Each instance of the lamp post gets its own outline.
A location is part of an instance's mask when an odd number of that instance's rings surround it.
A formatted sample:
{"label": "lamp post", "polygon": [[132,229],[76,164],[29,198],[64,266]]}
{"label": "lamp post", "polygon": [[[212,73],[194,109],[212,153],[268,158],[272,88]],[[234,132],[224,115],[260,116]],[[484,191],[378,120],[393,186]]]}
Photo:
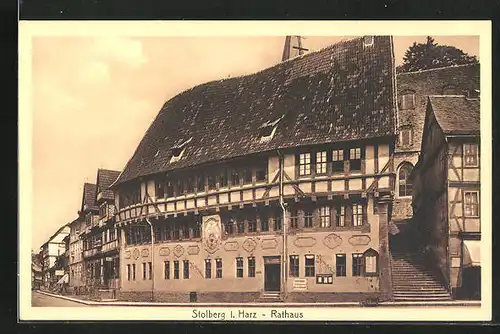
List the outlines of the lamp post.
{"label": "lamp post", "polygon": [[151,237],[151,278],[152,282],[151,291],[151,302],[154,302],[154,232],[152,223],[151,223],[147,217],[145,219],[147,223],[148,223],[150,227]]}

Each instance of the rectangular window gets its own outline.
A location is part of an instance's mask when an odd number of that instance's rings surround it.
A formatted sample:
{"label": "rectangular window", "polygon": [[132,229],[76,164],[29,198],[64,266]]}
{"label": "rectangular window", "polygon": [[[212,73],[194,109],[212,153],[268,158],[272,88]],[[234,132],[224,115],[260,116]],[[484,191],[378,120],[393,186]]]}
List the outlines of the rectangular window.
{"label": "rectangular window", "polygon": [[290,263],[289,268],[289,276],[292,277],[299,277],[299,256],[297,255],[290,255],[289,259]]}
{"label": "rectangular window", "polygon": [[476,144],[464,144],[463,147],[463,151],[464,165],[469,167],[471,166],[473,167],[478,166],[478,145]]}
{"label": "rectangular window", "polygon": [[363,263],[363,254],[352,254],[352,275],[355,276],[360,276],[362,275]]}
{"label": "rectangular window", "polygon": [[246,168],[242,170],[243,178],[244,185],[245,184],[251,184],[253,183],[252,176],[252,169],[250,168]]}
{"label": "rectangular window", "polygon": [[346,275],[346,255],[344,254],[336,254],[336,276],[341,277],[345,277]]}
{"label": "rectangular window", "polygon": [[313,215],[312,210],[308,210],[304,211],[304,227],[307,228],[311,228],[313,224]]}
{"label": "rectangular window", "polygon": [[277,215],[274,220],[275,223],[274,228],[275,231],[280,231],[282,227],[282,217],[281,215]]}
{"label": "rectangular window", "polygon": [[341,227],[345,226],[345,208],[344,206],[340,206],[336,208],[336,222],[335,222],[337,227]]}
{"label": "rectangular window", "polygon": [[344,173],[344,151],[342,150],[333,150],[332,161],[332,169],[334,173]]}
{"label": "rectangular window", "polygon": [[136,263],[132,264],[132,280],[134,280],[135,282],[136,278],[136,264],[134,264]]}
{"label": "rectangular window", "polygon": [[188,176],[185,181],[185,187],[186,193],[190,193],[188,194],[194,193],[195,182],[193,177],[192,176]]}
{"label": "rectangular window", "polygon": [[251,220],[247,222],[248,226],[248,231],[249,233],[253,233],[256,232],[256,222],[252,220]]}
{"label": "rectangular window", "polygon": [[464,191],[464,211],[465,217],[479,217],[479,192],[477,191]]}
{"label": "rectangular window", "polygon": [[299,176],[311,175],[311,162],[310,153],[303,153],[299,155]]}
{"label": "rectangular window", "polygon": [[231,185],[234,186],[239,186],[240,184],[240,175],[238,169],[232,169],[231,172]]}
{"label": "rectangular window", "polygon": [[298,228],[298,214],[297,210],[291,210],[290,213],[290,228],[294,229]]}
{"label": "rectangular window", "polygon": [[164,278],[167,280],[171,279],[170,278],[170,261],[165,261],[164,264]]}
{"label": "rectangular window", "polygon": [[212,264],[211,259],[205,259],[205,278],[207,279],[211,279],[212,277]]}
{"label": "rectangular window", "polygon": [[166,191],[166,197],[169,198],[174,196],[174,186],[172,181],[168,181],[167,180],[165,189]]}
{"label": "rectangular window", "polygon": [[152,270],[152,262],[148,262],[148,266],[149,280],[153,279],[152,278],[153,273]]}
{"label": "rectangular window", "polygon": [[256,269],[255,262],[255,257],[248,257],[248,277],[255,277],[255,267]]}
{"label": "rectangular window", "polygon": [[354,148],[349,150],[350,154],[349,155],[350,171],[361,171],[361,148]]}
{"label": "rectangular window", "polygon": [[205,190],[205,176],[202,174],[197,176],[197,192],[204,192]]}
{"label": "rectangular window", "polygon": [[215,176],[209,174],[207,178],[208,188],[208,190],[215,190],[216,188],[216,177],[213,177]]}
{"label": "rectangular window", "polygon": [[179,279],[179,261],[175,260],[177,261],[174,261],[174,279]]}
{"label": "rectangular window", "polygon": [[225,187],[229,186],[228,185],[227,173],[227,169],[225,168],[223,168],[221,172],[220,172],[218,176],[219,186],[220,188]]}
{"label": "rectangular window", "polygon": [[178,180],[177,178],[177,182],[176,195],[178,196],[182,195],[186,193],[185,180],[181,178],[179,178]]}
{"label": "rectangular window", "polygon": [[189,260],[184,260],[183,263],[183,279],[189,279]]}
{"label": "rectangular window", "polygon": [[305,255],[305,277],[314,277],[315,275],[315,256],[313,255]]}
{"label": "rectangular window", "polygon": [[267,161],[266,161],[264,162],[263,162],[257,167],[256,172],[256,181],[259,182],[266,182],[267,180]]}
{"label": "rectangular window", "polygon": [[236,277],[241,278],[243,277],[243,258],[241,257],[237,257],[236,260]]}
{"label": "rectangular window", "polygon": [[402,146],[408,146],[412,144],[412,133],[411,128],[407,127],[402,127],[400,133],[400,142]]}
{"label": "rectangular window", "polygon": [[155,180],[155,194],[156,198],[164,198],[165,192],[165,184],[164,180]]}
{"label": "rectangular window", "polygon": [[221,258],[217,258],[216,261],[216,278],[222,278],[222,260]]}
{"label": "rectangular window", "polygon": [[415,95],[411,93],[406,93],[408,94],[403,94],[401,97],[401,102],[400,109],[403,110],[410,109],[414,109],[414,97]]}
{"label": "rectangular window", "polygon": [[352,216],[353,226],[362,226],[363,224],[363,207],[361,204],[357,204],[352,206]]}
{"label": "rectangular window", "polygon": [[261,232],[265,232],[269,231],[269,225],[267,216],[262,216],[260,217],[261,225]]}
{"label": "rectangular window", "polygon": [[320,225],[321,227],[325,227],[327,228],[331,226],[330,207],[326,206],[320,208]]}
{"label": "rectangular window", "polygon": [[316,155],[316,174],[326,174],[327,172],[327,152],[325,151],[321,151],[323,152],[317,152]]}
{"label": "rectangular window", "polygon": [[144,263],[146,262],[142,263],[143,273],[143,280],[146,280],[146,263]]}
{"label": "rectangular window", "polygon": [[241,222],[237,222],[237,233],[239,234],[243,234],[244,232],[244,224],[245,226],[244,222],[240,221]]}
{"label": "rectangular window", "polygon": [[200,238],[201,236],[201,222],[199,221],[195,221],[193,224],[193,229],[192,227],[193,233],[193,238]]}
{"label": "rectangular window", "polygon": [[131,268],[130,264],[127,264],[127,278],[129,282],[131,279]]}
{"label": "rectangular window", "polygon": [[224,224],[225,232],[229,235],[233,235],[234,233],[234,222],[231,220]]}

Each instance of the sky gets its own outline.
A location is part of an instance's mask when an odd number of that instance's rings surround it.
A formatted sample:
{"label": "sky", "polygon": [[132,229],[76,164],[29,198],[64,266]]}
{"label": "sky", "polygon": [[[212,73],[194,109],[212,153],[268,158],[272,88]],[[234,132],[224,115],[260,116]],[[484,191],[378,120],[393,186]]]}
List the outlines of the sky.
{"label": "sky", "polygon": [[[281,61],[284,37],[129,37],[83,37],[39,36],[32,39],[32,103],[33,141],[32,145],[33,195],[32,249],[37,250],[59,227],[74,220],[81,205],[84,182],[95,183],[98,168],[122,170],[165,101],[188,88],[212,80],[249,74],[274,65]],[[433,36],[438,44],[454,45],[470,55],[479,56],[479,38],[471,36]],[[414,41],[425,42],[425,36],[395,36],[394,41],[396,65],[401,64],[404,52]],[[302,44],[312,52],[349,37],[324,37],[306,36]]]}

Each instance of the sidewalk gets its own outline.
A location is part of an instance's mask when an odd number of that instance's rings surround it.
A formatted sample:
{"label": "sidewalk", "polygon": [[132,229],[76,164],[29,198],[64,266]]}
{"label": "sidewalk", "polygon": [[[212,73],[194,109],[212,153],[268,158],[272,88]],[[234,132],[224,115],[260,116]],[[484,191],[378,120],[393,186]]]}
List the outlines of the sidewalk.
{"label": "sidewalk", "polygon": [[[55,294],[39,290],[38,293],[79,303],[90,306],[134,306],[161,307],[172,306],[179,307],[267,307],[352,307],[361,307],[359,303],[355,302],[323,303],[236,303],[176,303],[154,302],[136,302],[114,301],[102,301],[102,302],[86,300]],[[481,307],[481,301],[441,301],[439,302],[382,302],[375,307]]]}

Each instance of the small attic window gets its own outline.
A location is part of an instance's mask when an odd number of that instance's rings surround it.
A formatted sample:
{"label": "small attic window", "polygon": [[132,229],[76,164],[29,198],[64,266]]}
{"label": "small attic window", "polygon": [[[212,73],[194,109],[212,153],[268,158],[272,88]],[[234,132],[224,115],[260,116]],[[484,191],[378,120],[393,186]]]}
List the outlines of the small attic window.
{"label": "small attic window", "polygon": [[480,90],[476,89],[472,89],[467,91],[467,98],[472,99],[478,99],[480,96]]}
{"label": "small attic window", "polygon": [[373,46],[374,44],[374,36],[364,36],[364,46],[366,47]]}
{"label": "small attic window", "polygon": [[269,142],[274,136],[279,122],[284,116],[284,115],[274,121],[269,121],[260,126],[260,143],[262,143]]}
{"label": "small attic window", "polygon": [[192,137],[187,140],[179,140],[171,149],[171,153],[172,153],[170,161],[170,163],[178,161],[181,159],[184,152],[186,148],[186,146],[192,139]]}

